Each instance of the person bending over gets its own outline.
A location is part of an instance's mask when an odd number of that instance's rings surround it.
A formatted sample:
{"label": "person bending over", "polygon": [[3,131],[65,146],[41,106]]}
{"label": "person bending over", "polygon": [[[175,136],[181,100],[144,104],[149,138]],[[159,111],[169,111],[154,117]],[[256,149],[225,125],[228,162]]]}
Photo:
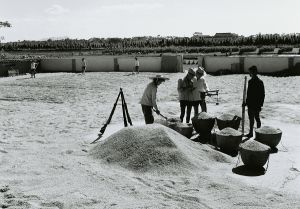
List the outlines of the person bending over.
{"label": "person bending over", "polygon": [[169,80],[169,78],[164,77],[160,75],[156,75],[155,77],[150,77],[151,80],[152,78],[152,82],[149,83],[145,89],[141,100],[140,102],[142,109],[146,125],[147,124],[152,124],[154,121],[152,110],[154,107],[155,112],[158,114],[160,114],[160,112],[157,106],[156,100],[157,90],[158,86],[163,82],[167,80]]}

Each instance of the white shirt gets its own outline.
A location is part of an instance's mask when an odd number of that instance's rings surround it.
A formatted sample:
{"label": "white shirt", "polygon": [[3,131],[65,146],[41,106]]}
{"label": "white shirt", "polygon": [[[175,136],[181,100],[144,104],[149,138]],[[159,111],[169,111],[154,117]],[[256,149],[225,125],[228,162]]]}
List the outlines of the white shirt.
{"label": "white shirt", "polygon": [[143,95],[141,99],[140,104],[154,107],[157,111],[157,108],[158,110],[156,102],[157,86],[152,82],[150,83],[149,83],[144,91]]}
{"label": "white shirt", "polygon": [[33,62],[31,64],[31,69],[36,69],[36,64],[37,63]]}
{"label": "white shirt", "polygon": [[135,66],[139,66],[139,61],[137,60],[135,60]]}
{"label": "white shirt", "polygon": [[87,65],[87,64],[86,60],[83,60],[82,63],[82,67],[86,67]]}
{"label": "white shirt", "polygon": [[194,89],[193,93],[194,101],[201,100],[200,95],[201,92],[205,92],[209,91],[209,90],[208,86],[204,77],[199,78],[196,82],[194,82],[195,91]]}

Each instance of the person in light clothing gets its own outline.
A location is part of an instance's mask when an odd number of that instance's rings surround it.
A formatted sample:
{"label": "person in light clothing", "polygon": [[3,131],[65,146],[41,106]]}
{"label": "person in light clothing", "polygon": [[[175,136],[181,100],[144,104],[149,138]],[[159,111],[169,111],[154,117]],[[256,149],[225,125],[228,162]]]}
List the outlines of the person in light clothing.
{"label": "person in light clothing", "polygon": [[31,63],[31,70],[30,75],[31,73],[31,78],[35,78],[35,74],[38,73],[36,71],[38,64],[37,62],[33,61]]}
{"label": "person in light clothing", "polygon": [[186,123],[189,123],[190,119],[191,110],[194,103],[192,102],[194,101],[193,96],[194,85],[192,84],[196,81],[194,80],[195,72],[191,67],[188,71],[187,75],[182,79],[179,79],[178,82],[177,90],[178,90],[179,99],[181,112],[180,117],[181,122],[182,122],[186,111]]}
{"label": "person in light clothing", "polygon": [[207,83],[205,79],[205,76],[206,74],[203,67],[198,67],[197,71],[196,72],[196,76],[197,80],[195,84],[194,96],[195,100],[195,101],[199,101],[198,106],[200,102],[200,104],[202,113],[203,112],[207,112],[207,107],[205,99],[206,95],[209,90]]}
{"label": "person in light clothing", "polygon": [[164,77],[160,75],[156,75],[155,77],[150,77],[151,80],[152,78],[152,82],[149,83],[145,89],[142,97],[140,102],[144,116],[145,122],[147,124],[152,124],[154,121],[152,110],[154,107],[155,112],[158,114],[160,114],[160,112],[157,106],[156,100],[157,90],[158,86],[163,82],[167,80],[169,80],[169,78]]}
{"label": "person in light clothing", "polygon": [[86,58],[82,58],[82,74],[86,74],[85,73],[87,67],[87,63],[85,59]]}

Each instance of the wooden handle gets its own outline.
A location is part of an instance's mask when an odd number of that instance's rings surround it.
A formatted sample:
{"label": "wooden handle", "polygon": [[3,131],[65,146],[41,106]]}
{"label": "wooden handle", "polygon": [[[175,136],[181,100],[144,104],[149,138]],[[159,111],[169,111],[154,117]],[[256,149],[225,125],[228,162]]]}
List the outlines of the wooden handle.
{"label": "wooden handle", "polygon": [[[246,97],[247,85],[247,77],[246,75],[244,79],[244,83],[243,98],[243,105],[246,101]],[[245,107],[246,106],[242,105],[242,135],[244,135],[244,129],[245,113]]]}

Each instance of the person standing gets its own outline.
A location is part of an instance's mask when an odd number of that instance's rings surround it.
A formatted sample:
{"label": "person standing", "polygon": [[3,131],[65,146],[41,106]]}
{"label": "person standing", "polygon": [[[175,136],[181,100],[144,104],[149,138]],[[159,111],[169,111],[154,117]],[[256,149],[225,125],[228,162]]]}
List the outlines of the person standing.
{"label": "person standing", "polygon": [[139,61],[137,57],[135,57],[135,73],[136,71],[139,75],[139,69],[140,65]]}
{"label": "person standing", "polygon": [[86,74],[85,73],[87,67],[87,63],[85,59],[86,58],[82,58],[82,74]]}
{"label": "person standing", "polygon": [[249,133],[246,136],[250,138],[253,136],[253,131],[254,123],[256,120],[257,128],[261,127],[260,113],[264,103],[265,95],[265,91],[264,84],[262,80],[258,78],[257,73],[257,67],[252,65],[249,69],[249,74],[251,78],[248,82],[248,87],[247,91],[246,102],[242,105],[248,107],[248,114],[250,125]]}
{"label": "person standing", "polygon": [[181,109],[180,118],[180,119],[182,123],[186,111],[186,123],[189,123],[190,119],[191,110],[194,103],[193,92],[194,88],[193,83],[195,75],[195,72],[191,67],[188,71],[187,75],[182,79],[179,79],[177,88],[179,96],[180,108]]}
{"label": "person standing", "polygon": [[31,73],[31,78],[35,78],[36,71],[38,64],[38,63],[33,60],[31,63],[31,70],[30,75]]}
{"label": "person standing", "polygon": [[156,75],[155,77],[150,77],[151,80],[152,78],[152,82],[149,83],[145,89],[142,97],[140,102],[142,109],[146,125],[147,124],[152,124],[154,121],[152,110],[154,107],[154,111],[158,114],[160,114],[160,112],[157,106],[156,100],[157,90],[158,86],[162,83],[167,80],[169,80],[169,78],[164,77],[160,75]]}
{"label": "person standing", "polygon": [[203,112],[207,112],[207,107],[205,99],[206,95],[209,90],[207,83],[205,79],[205,74],[206,74],[203,67],[198,67],[197,71],[196,72],[196,76],[197,80],[195,86],[196,87],[194,95],[196,101],[199,101],[198,104],[200,103],[201,111]]}

